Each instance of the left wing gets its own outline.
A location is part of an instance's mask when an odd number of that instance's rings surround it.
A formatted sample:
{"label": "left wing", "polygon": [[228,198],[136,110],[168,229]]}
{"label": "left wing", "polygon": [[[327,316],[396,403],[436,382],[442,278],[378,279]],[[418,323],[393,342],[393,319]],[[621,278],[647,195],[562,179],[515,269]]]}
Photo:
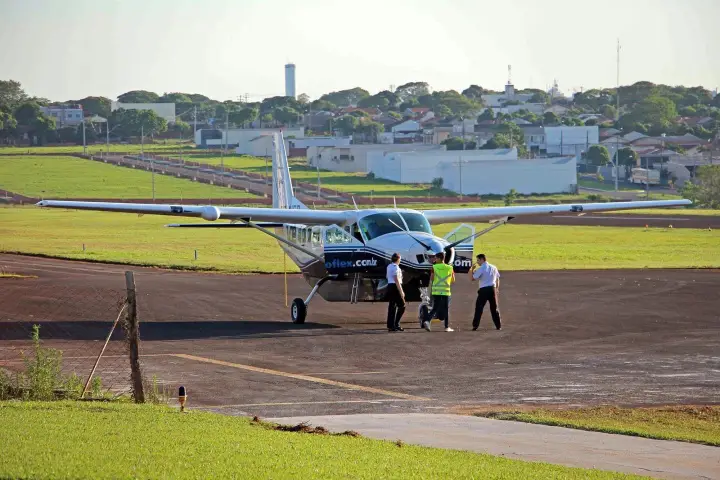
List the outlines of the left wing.
{"label": "left wing", "polygon": [[506,217],[513,217],[535,215],[562,214],[582,214],[586,213],[635,209],[685,206],[693,204],[690,200],[681,200],[643,201],[574,204],[518,206],[473,208],[429,210],[422,211],[430,224],[472,222],[481,222]]}
{"label": "left wing", "polygon": [[147,204],[95,202],[43,200],[36,204],[41,207],[130,213],[190,217],[195,217],[210,221],[221,219],[232,220],[243,220],[256,222],[287,223],[291,224],[322,225],[341,224],[345,222],[348,216],[348,212],[341,210],[326,210],[266,208],[224,207],[193,205]]}

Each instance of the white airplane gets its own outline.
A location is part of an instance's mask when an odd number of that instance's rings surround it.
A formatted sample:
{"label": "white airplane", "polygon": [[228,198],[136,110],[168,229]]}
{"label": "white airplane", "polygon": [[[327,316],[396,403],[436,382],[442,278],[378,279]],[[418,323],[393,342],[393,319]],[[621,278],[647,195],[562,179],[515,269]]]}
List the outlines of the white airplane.
{"label": "white airplane", "polygon": [[[283,136],[275,133],[272,168],[273,208],[258,208],[68,201],[42,200],[36,204],[40,207],[164,215],[180,217],[198,217],[212,223],[172,224],[168,227],[191,228],[255,228],[275,238],[281,247],[298,266],[307,282],[313,287],[306,299],[295,298],[291,306],[291,320],[299,325],[305,322],[308,304],[316,294],[331,302],[384,302],[386,292],[386,268],[393,253],[400,253],[403,273],[403,289],[409,302],[420,302],[418,316],[423,319],[430,301],[427,290],[431,266],[429,256],[444,251],[446,263],[452,264],[457,273],[467,273],[473,264],[473,245],[476,238],[520,216],[558,214],[584,215],[585,213],[631,209],[684,206],[693,203],[687,200],[649,201],[447,209],[422,211],[394,208],[338,210],[308,208],[294,196]],[[474,227],[464,223],[444,237],[434,236],[431,225],[461,222],[490,222],[491,226],[477,233]]]}

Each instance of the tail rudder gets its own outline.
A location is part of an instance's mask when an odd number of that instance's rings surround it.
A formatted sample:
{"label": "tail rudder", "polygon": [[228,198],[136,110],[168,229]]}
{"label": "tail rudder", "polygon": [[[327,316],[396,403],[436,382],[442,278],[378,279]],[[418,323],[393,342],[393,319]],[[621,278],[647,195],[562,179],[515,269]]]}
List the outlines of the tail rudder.
{"label": "tail rudder", "polygon": [[284,140],[282,131],[273,135],[273,155],[272,162],[273,208],[294,209],[308,208],[295,197],[289,169],[289,164]]}

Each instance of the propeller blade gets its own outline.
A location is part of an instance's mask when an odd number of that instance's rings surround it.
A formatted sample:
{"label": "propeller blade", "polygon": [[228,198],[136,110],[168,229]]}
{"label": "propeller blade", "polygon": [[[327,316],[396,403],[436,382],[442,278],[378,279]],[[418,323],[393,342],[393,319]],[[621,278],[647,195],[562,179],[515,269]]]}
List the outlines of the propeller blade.
{"label": "propeller blade", "polygon": [[425,248],[427,250],[431,250],[431,248],[426,244],[415,237],[406,230],[405,229],[401,227],[391,219],[388,219],[392,224],[408,235],[419,244]]}
{"label": "propeller blade", "polygon": [[511,220],[506,218],[485,229],[480,232],[474,234],[452,243],[445,248],[453,248],[458,245],[467,241],[472,240],[495,229],[496,228],[509,222]]}

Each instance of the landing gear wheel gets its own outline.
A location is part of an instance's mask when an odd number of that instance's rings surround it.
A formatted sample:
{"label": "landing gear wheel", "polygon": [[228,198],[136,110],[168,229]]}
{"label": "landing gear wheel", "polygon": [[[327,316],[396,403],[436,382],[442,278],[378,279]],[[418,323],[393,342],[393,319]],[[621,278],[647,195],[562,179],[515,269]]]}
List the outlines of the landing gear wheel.
{"label": "landing gear wheel", "polygon": [[292,303],[291,308],[291,319],[294,324],[303,324],[305,321],[307,313],[307,308],[305,303],[303,299],[299,298],[295,298]]}

